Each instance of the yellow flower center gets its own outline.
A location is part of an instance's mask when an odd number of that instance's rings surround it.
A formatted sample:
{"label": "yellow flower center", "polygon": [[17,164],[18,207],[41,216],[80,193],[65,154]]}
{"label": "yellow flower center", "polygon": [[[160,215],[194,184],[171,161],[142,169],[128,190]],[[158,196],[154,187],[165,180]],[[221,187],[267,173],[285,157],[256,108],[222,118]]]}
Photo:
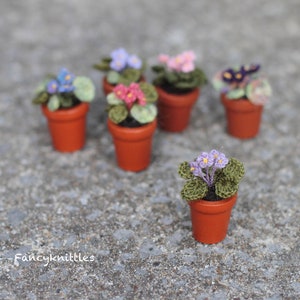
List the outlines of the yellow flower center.
{"label": "yellow flower center", "polygon": [[206,165],[208,162],[208,158],[203,158],[203,161]]}
{"label": "yellow flower center", "polygon": [[223,75],[225,78],[230,79],[232,76],[229,72],[225,72]]}

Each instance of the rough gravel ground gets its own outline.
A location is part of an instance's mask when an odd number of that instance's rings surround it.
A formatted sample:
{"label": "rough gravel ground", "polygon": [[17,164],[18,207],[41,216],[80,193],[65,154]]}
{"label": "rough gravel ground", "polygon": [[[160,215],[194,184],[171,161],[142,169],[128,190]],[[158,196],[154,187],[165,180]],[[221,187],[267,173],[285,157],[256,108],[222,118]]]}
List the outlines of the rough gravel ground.
{"label": "rough gravel ground", "polygon": [[[30,0],[1,0],[0,5],[1,60],[0,101],[0,246],[0,299],[7,299],[235,299],[300,299],[300,244],[299,239],[300,199],[299,103],[300,87],[300,4],[298,0],[209,1],[113,0],[58,1]],[[197,53],[198,63],[211,78],[216,71],[234,64],[259,62],[270,79],[274,92],[272,99],[265,108],[259,137],[243,142],[227,135],[223,108],[220,103],[218,94],[209,85],[204,88],[192,114],[190,127],[183,134],[170,134],[157,130],[154,139],[152,163],[148,170],[138,173],[123,172],[116,165],[112,141],[106,127],[105,103],[100,85],[102,75],[90,66],[119,45],[146,58],[149,65],[154,64],[158,52],[174,53],[191,48]],[[198,243],[191,237],[191,226],[188,207],[179,194],[183,182],[177,175],[178,164],[212,148],[222,149],[228,156],[235,156],[245,163],[246,175],[240,187],[238,202],[233,212],[227,237],[222,243],[208,246]],[[48,73],[56,73],[63,65],[76,74],[90,76],[97,86],[97,97],[88,115],[87,142],[84,150],[71,154],[61,154],[52,149],[46,122],[39,109],[31,104],[32,93],[37,83]],[[88,261],[23,261],[14,257],[30,256],[70,256],[79,254],[87,257]],[[146,76],[151,81],[152,75],[148,68]]]}

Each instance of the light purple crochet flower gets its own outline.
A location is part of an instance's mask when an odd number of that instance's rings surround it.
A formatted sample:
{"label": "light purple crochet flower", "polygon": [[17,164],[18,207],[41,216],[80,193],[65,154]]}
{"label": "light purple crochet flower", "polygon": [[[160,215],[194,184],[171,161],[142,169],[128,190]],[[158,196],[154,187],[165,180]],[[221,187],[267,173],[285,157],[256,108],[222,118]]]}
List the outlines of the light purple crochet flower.
{"label": "light purple crochet flower", "polygon": [[214,149],[209,152],[210,153],[204,152],[203,152],[199,155],[195,161],[191,162],[190,163],[191,172],[192,172],[194,176],[200,177],[206,182],[209,187],[213,186],[215,173],[217,169],[220,169],[225,167],[229,161],[225,154]]}
{"label": "light purple crochet flower", "polygon": [[192,162],[190,162],[190,164],[191,172],[192,172],[194,176],[203,177],[203,172],[199,164],[197,163],[199,162],[194,161]]}
{"label": "light purple crochet flower", "polygon": [[112,59],[112,60],[119,61],[124,61],[126,62],[128,58],[129,55],[128,55],[127,51],[123,48],[119,48],[114,50],[113,50],[110,55]]}
{"label": "light purple crochet flower", "polygon": [[119,59],[115,59],[110,62],[110,68],[115,71],[119,72],[123,70],[124,69],[125,69],[127,62],[126,60]]}
{"label": "light purple crochet flower", "polygon": [[214,166],[215,164],[216,168],[224,168],[227,164],[229,160],[228,159],[225,155],[226,154],[220,153],[219,152],[219,156],[216,158]]}
{"label": "light purple crochet flower", "polygon": [[196,160],[199,164],[201,168],[205,168],[210,167],[213,165],[214,161],[214,160],[213,156],[206,152],[202,152],[201,154]]}
{"label": "light purple crochet flower", "polygon": [[55,80],[51,80],[47,85],[47,92],[50,94],[55,94],[57,92],[58,88],[58,82]]}
{"label": "light purple crochet flower", "polygon": [[130,55],[128,58],[127,63],[130,68],[139,69],[142,67],[142,62],[141,60],[138,56],[134,55]]}

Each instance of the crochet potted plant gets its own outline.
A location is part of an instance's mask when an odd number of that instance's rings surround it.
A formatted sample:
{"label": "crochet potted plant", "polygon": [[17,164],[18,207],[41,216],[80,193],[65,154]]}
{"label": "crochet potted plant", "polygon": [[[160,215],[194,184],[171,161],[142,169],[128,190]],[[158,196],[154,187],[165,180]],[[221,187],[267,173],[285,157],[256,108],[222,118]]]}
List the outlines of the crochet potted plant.
{"label": "crochet potted plant", "polygon": [[106,95],[112,92],[114,87],[118,84],[123,84],[128,86],[131,82],[138,82],[143,80],[143,74],[145,67],[145,63],[138,56],[134,54],[130,54],[123,48],[119,48],[112,51],[109,56],[103,58],[100,63],[94,64],[94,68],[98,70],[106,72],[106,76],[103,77],[102,82],[103,90]]}
{"label": "crochet potted plant", "polygon": [[43,82],[42,81],[35,92],[35,96],[32,102],[35,104],[40,104],[43,113],[48,121],[48,125],[54,148],[59,151],[64,152],[71,152],[79,150],[84,146],[85,142],[86,120],[86,115],[89,109],[89,103],[95,98],[95,88],[93,82],[89,78],[82,76],[75,76],[66,69],[62,68],[57,76],[53,75],[48,76]]}
{"label": "crochet potted plant", "polygon": [[227,119],[227,127],[229,134],[235,137],[243,139],[252,138],[258,134],[260,127],[262,113],[264,105],[271,95],[271,87],[266,77],[259,75],[260,66],[256,64],[252,64],[250,65],[243,65],[239,67],[230,68],[217,73],[214,77],[212,83],[215,89],[221,93],[221,100],[225,108]]}
{"label": "crochet potted plant", "polygon": [[152,138],[157,125],[156,115],[157,117],[157,109],[155,103],[158,97],[155,89],[151,84],[144,82],[140,83],[131,83],[128,87],[123,84],[118,84],[113,90],[113,92],[107,95],[108,110],[108,128],[113,138],[117,160],[119,167],[128,171],[140,171],[146,169],[150,163],[151,159]]}
{"label": "crochet potted plant", "polygon": [[230,222],[231,211],[236,202],[239,184],[245,173],[243,164],[235,158],[228,158],[222,153],[214,149],[209,152],[203,152],[195,159],[191,162],[184,162],[180,164],[178,172],[183,179],[187,180],[181,192],[182,198],[187,201],[190,207],[193,236],[198,241],[207,244],[213,244],[222,241],[226,236],[229,222]]}
{"label": "crochet potted plant", "polygon": [[158,119],[160,128],[166,131],[173,132],[180,132],[186,129],[188,125],[192,108],[200,95],[200,87],[208,81],[203,71],[195,66],[195,59],[196,57],[193,51],[187,51],[172,57],[161,53],[158,58],[159,64],[152,66],[152,70],[156,73],[156,77],[153,81],[159,95],[158,104]]}

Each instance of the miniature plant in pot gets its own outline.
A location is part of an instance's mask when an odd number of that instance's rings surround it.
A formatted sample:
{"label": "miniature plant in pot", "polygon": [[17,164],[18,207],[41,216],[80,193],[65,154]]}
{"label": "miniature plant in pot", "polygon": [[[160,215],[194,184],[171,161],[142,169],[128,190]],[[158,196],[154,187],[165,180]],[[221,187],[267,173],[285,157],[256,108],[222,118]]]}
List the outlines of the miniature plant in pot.
{"label": "miniature plant in pot", "polygon": [[196,57],[193,51],[186,51],[175,56],[169,56],[165,54],[160,54],[158,58],[159,64],[152,66],[152,70],[156,73],[156,77],[153,82],[159,94],[158,105],[158,114],[159,126],[164,130],[172,132],[182,132],[188,125],[192,108],[200,95],[200,87],[206,83],[207,79],[203,71],[195,65],[195,61]]}
{"label": "miniature plant in pot", "polygon": [[143,73],[145,69],[145,63],[138,56],[134,54],[130,54],[123,48],[119,48],[114,50],[113,50],[109,56],[103,58],[100,63],[94,64],[94,68],[98,70],[106,72],[106,76],[104,77],[102,83],[104,92],[106,95],[112,91],[114,87],[118,84],[123,84],[127,86],[133,82],[140,82],[143,78]]}
{"label": "miniature plant in pot", "polygon": [[256,64],[249,65],[243,65],[239,67],[230,68],[219,72],[214,76],[212,83],[215,89],[221,93],[221,99],[226,111],[228,127],[228,132],[232,135],[239,138],[250,138],[254,137],[258,134],[260,126],[262,112],[265,104],[271,95],[272,91],[269,82],[265,76],[259,74],[260,66]]}
{"label": "miniature plant in pot", "polygon": [[113,90],[113,92],[107,95],[108,110],[108,128],[113,137],[118,164],[120,168],[130,171],[140,171],[148,167],[150,163],[152,143],[152,137],[155,131],[157,123],[156,119],[157,113],[157,109],[155,103],[158,97],[155,89],[151,84],[144,82],[139,83],[132,83],[128,86],[121,84],[117,85]]}
{"label": "miniature plant in pot", "polygon": [[57,76],[53,75],[49,75],[45,80],[41,82],[35,92],[35,96],[32,102],[41,106],[43,113],[48,120],[48,127],[51,135],[54,148],[59,151],[64,152],[72,152],[81,149],[85,143],[86,117],[89,107],[89,103],[95,98],[95,88],[93,82],[89,78],[82,76],[75,76],[66,69],[62,68]]}
{"label": "miniature plant in pot", "polygon": [[203,152],[195,159],[191,162],[186,161],[180,164],[178,172],[183,179],[187,180],[181,192],[182,198],[188,202],[191,212],[192,225],[194,238],[198,241],[208,244],[218,243],[226,237],[228,225],[230,220],[231,211],[236,202],[239,184],[245,173],[244,166],[240,161],[235,158],[228,158],[222,153],[214,149],[209,152]]}

